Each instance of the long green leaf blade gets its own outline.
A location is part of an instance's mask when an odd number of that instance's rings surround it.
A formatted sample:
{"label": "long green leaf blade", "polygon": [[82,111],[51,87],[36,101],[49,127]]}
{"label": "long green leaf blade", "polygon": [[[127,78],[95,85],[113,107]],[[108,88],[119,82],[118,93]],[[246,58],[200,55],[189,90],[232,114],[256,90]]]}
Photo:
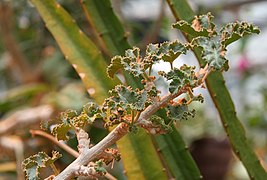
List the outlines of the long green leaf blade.
{"label": "long green leaf blade", "polygon": [[35,6],[45,22],[47,27],[54,37],[66,58],[72,65],[75,69],[81,78],[88,91],[92,97],[97,97],[96,100],[99,104],[103,102],[107,95],[107,90],[112,88],[116,83],[116,82],[106,78],[106,65],[102,55],[98,49],[94,44],[79,28],[75,22],[69,14],[57,3],[53,0],[32,0],[32,2]]}
{"label": "long green leaf blade", "polygon": [[[250,145],[246,138],[245,131],[243,127],[236,114],[235,108],[232,100],[225,83],[222,73],[218,72],[212,72],[208,77],[206,81],[207,86],[210,94],[217,109],[220,115],[222,123],[228,136],[232,146],[235,154],[239,157],[246,169],[251,179],[257,179],[261,180],[267,179],[267,174]],[[193,19],[194,13],[188,4],[186,0],[167,0],[168,3],[177,21],[178,20],[184,20],[189,21]],[[200,64],[204,64],[199,51],[194,51],[195,54]],[[185,35],[190,42],[193,39],[189,36]]]}
{"label": "long green leaf blade", "polygon": [[169,168],[175,179],[184,180],[189,180],[187,179],[193,180],[202,179],[202,177],[200,174],[199,170],[194,161],[190,153],[181,136],[174,126],[173,129],[175,129],[172,133],[165,135],[156,136],[155,139],[158,145],[158,150],[162,153],[165,160],[168,164],[171,167]]}
{"label": "long green leaf blade", "polygon": [[[92,27],[93,27],[104,43],[106,47],[112,55],[123,55],[126,49],[131,48],[128,43],[122,26],[112,9],[109,1],[105,0],[81,0],[83,8]],[[190,154],[184,148],[184,143],[178,131],[175,128],[172,134],[164,135],[164,138],[160,136],[154,138],[160,148],[168,167],[167,167],[172,173],[176,179],[199,179],[200,175],[199,171]],[[148,157],[146,152],[154,154],[149,147],[146,147],[152,143],[146,138],[150,138],[145,134],[139,135],[140,131],[137,136],[127,136],[128,138],[124,138],[117,143],[121,152],[125,151],[127,153],[122,153],[123,160],[126,171],[126,174],[129,179],[137,179],[145,177],[150,180],[153,175],[153,173],[149,177],[146,169],[151,169],[151,164],[146,164],[149,162],[148,158],[155,158],[151,155]],[[127,81],[130,85],[135,86],[135,82],[126,77]],[[162,168],[162,165],[155,163],[158,167],[153,169]],[[182,149],[186,151],[176,151],[176,149]],[[144,149],[145,153],[140,153]],[[139,172],[144,171],[143,175]],[[163,112],[161,113],[165,115],[167,113]],[[161,143],[165,146],[163,148]],[[159,172],[163,172],[160,169]],[[147,143],[140,143],[145,142]]]}
{"label": "long green leaf blade", "polygon": [[[82,32],[74,22],[68,13],[58,4],[54,1],[50,0],[49,1],[33,0],[33,4],[35,5],[45,22],[48,28],[55,38],[59,45],[62,51],[66,57],[74,67],[79,74],[89,92],[93,87],[95,92],[94,97],[97,102],[101,103],[107,95],[107,91],[113,87],[116,82],[112,82],[111,80],[107,78],[105,70],[106,70],[106,65],[104,62],[104,60],[99,51],[96,47]],[[137,172],[128,178],[133,180],[138,172],[145,171],[145,173],[140,175],[140,179],[149,179],[149,175],[159,179],[166,179],[166,174],[162,172],[159,159],[158,162],[155,150],[149,136],[143,134],[141,140],[146,142],[141,148],[139,145],[140,140],[130,140],[132,147],[124,150],[125,157],[131,152],[133,148],[139,149],[144,149],[144,154],[150,155],[148,159],[144,158],[139,153],[138,161],[154,162],[156,164],[152,166],[144,165],[140,166]],[[134,139],[127,136],[120,141],[129,141],[129,139]],[[125,149],[125,145],[121,144],[120,149]],[[135,154],[140,151],[135,150]],[[149,167],[150,171],[146,171]]]}
{"label": "long green leaf blade", "polygon": [[112,55],[112,56],[125,54],[124,53],[124,51],[130,48],[130,46],[127,41],[127,37],[121,24],[119,20],[115,14],[114,13],[111,4],[109,0],[80,0],[85,13],[88,20],[89,20],[90,24],[94,29],[99,36],[103,41],[105,45],[108,50]]}
{"label": "long green leaf blade", "polygon": [[[162,170],[163,168],[161,163],[158,157],[155,149],[149,136],[143,131],[145,130],[140,130],[137,135],[129,134],[116,143],[121,153],[123,161],[125,171],[128,179],[166,179],[166,173]],[[127,41],[124,30],[120,22],[114,13],[111,5],[110,1],[104,0],[81,0],[81,4],[90,24],[94,29],[96,33],[103,42],[108,51],[112,55],[123,55],[125,51],[130,48],[130,46]],[[128,83],[134,86],[137,86],[133,80],[130,76],[125,74]]]}

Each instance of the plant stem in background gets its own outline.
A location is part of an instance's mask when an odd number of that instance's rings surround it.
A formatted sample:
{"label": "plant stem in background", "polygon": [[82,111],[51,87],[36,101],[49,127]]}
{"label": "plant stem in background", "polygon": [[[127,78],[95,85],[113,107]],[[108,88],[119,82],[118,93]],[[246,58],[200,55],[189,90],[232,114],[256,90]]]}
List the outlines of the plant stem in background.
{"label": "plant stem in background", "polygon": [[[221,72],[212,72],[206,80],[206,84],[213,101],[220,115],[222,123],[231,144],[233,148],[233,151],[242,162],[246,169],[251,179],[257,179],[261,180],[267,179],[267,174],[261,164],[259,160],[248,141],[246,137],[245,131],[236,114],[235,108]],[[189,21],[193,19],[194,13],[188,4],[186,0],[167,0],[168,3],[176,20],[184,20]],[[195,54],[200,64],[204,66],[204,61],[201,57],[200,52],[194,51]],[[189,42],[192,40],[192,37],[185,35]]]}

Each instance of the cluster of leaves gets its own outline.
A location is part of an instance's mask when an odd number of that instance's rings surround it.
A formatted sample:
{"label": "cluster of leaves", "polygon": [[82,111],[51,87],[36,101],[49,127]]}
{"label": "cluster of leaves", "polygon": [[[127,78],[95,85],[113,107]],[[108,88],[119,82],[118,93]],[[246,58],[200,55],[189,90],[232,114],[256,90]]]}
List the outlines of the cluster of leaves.
{"label": "cluster of leaves", "polygon": [[[91,124],[97,119],[101,119],[102,117],[100,113],[100,110],[96,103],[90,102],[83,107],[83,109],[79,115],[78,112],[74,110],[68,110],[64,112],[61,113],[55,121],[60,122],[54,126],[52,130],[52,134],[59,140],[67,140],[71,137],[72,133],[71,132],[76,130],[76,128],[82,128],[86,125]],[[49,124],[45,124],[43,123],[42,125],[44,129],[48,129]]]}
{"label": "cluster of leaves", "polygon": [[196,16],[192,22],[190,23],[183,20],[173,24],[173,27],[181,30],[194,38],[190,44],[191,48],[200,48],[202,51],[202,58],[208,63],[210,67],[215,68],[217,71],[222,69],[227,70],[228,68],[228,61],[225,57],[226,47],[230,44],[247,35],[254,33],[258,34],[260,32],[259,28],[250,23],[244,22],[240,22],[230,23],[224,26],[218,31],[217,30],[215,25],[212,20],[213,16],[209,13],[205,15]]}
{"label": "cluster of leaves", "polygon": [[[88,124],[92,124],[95,120],[100,119],[104,120],[106,127],[121,123],[125,123],[129,126],[129,130],[133,132],[137,131],[137,121],[141,112],[145,110],[148,106],[161,100],[154,82],[155,78],[150,76],[152,66],[160,61],[164,61],[170,63],[172,68],[169,72],[158,72],[158,74],[170,82],[169,89],[170,94],[175,95],[180,95],[185,92],[189,95],[189,99],[180,98],[177,102],[172,101],[166,105],[167,117],[173,121],[186,120],[190,117],[195,117],[195,110],[189,110],[188,105],[193,101],[198,101],[203,102],[203,97],[200,95],[194,97],[193,92],[194,88],[201,85],[203,76],[212,70],[228,70],[228,62],[225,56],[227,46],[245,35],[253,33],[259,33],[259,29],[248,23],[242,22],[232,23],[222,27],[220,31],[216,31],[216,27],[212,21],[213,17],[209,12],[207,15],[196,16],[192,22],[180,21],[174,24],[173,27],[181,30],[193,37],[193,41],[184,44],[178,41],[170,42],[165,42],[161,44],[149,44],[143,57],[140,54],[140,49],[136,47],[129,49],[125,52],[125,56],[117,56],[113,57],[107,71],[109,77],[113,78],[116,73],[121,69],[126,71],[136,77],[142,77],[143,89],[133,89],[129,86],[119,85],[109,92],[110,96],[104,102],[101,107],[94,103],[87,103],[80,114],[75,111],[71,110],[61,113],[58,119],[61,122],[53,128],[52,133],[56,136],[58,140],[68,140],[70,137],[70,132],[77,128],[82,128]],[[200,48],[202,56],[208,66],[204,70],[204,75],[196,72],[195,67],[184,65],[178,68],[173,67],[173,62],[182,54],[186,54],[189,49]],[[52,163],[60,156],[56,156],[49,159],[44,153],[40,153],[25,160],[24,165],[28,176],[38,174],[39,168]],[[148,120],[151,124],[155,133],[167,133],[171,131],[171,124],[166,124],[163,118],[153,115]],[[96,161],[96,171],[104,174],[106,172],[102,165],[104,160]],[[116,153],[112,159],[119,159]]]}
{"label": "cluster of leaves", "polygon": [[24,170],[26,173],[26,177],[29,179],[34,179],[38,180],[40,179],[39,176],[40,169],[49,166],[51,166],[54,171],[54,162],[61,157],[61,156],[62,155],[55,151],[52,152],[52,157],[50,157],[44,152],[39,152],[39,153],[29,157],[23,161],[22,166]]}
{"label": "cluster of leaves", "polygon": [[113,78],[115,73],[118,72],[119,69],[123,69],[131,74],[132,74],[137,77],[140,76],[145,76],[146,72],[147,69],[151,68],[153,64],[157,63],[161,60],[168,62],[172,65],[173,61],[177,58],[182,54],[186,54],[187,51],[189,47],[185,44],[182,43],[178,41],[173,41],[175,42],[165,42],[161,44],[149,44],[147,47],[145,56],[142,58],[140,55],[140,49],[136,47],[134,47],[131,49],[126,50],[125,55],[126,56],[116,56],[112,58],[111,63],[108,68],[107,71],[109,77]]}

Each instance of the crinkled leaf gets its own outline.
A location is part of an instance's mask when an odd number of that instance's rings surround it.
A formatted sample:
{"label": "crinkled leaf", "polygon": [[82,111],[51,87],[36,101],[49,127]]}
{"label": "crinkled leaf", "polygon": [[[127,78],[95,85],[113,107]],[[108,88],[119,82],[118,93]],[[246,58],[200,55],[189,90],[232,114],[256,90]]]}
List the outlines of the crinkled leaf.
{"label": "crinkled leaf", "polygon": [[160,55],[159,48],[159,44],[149,44],[148,46],[147,44],[146,54],[144,58],[144,62],[148,64],[148,66],[152,66],[153,64],[157,63],[162,59]]}
{"label": "crinkled leaf", "polygon": [[238,22],[234,23],[230,23],[221,28],[220,32],[221,38],[221,44],[225,47],[226,47],[233,42],[236,41],[241,38],[245,36],[245,35],[249,35],[253,33],[259,34],[260,33],[260,29],[252,24],[245,22]]}
{"label": "crinkled leaf", "polygon": [[147,62],[143,61],[142,57],[140,55],[140,49],[136,47],[131,48],[133,49],[129,49],[125,51],[125,56],[116,56],[113,58],[112,59],[111,63],[108,68],[107,71],[107,72],[110,77],[114,77],[114,75],[118,70],[122,68],[137,77],[143,74],[148,67],[148,66]]}
{"label": "crinkled leaf", "polygon": [[111,63],[108,67],[107,69],[107,73],[110,78],[114,78],[115,73],[120,69],[123,68],[123,64],[121,63],[123,58],[120,56],[116,56],[111,59]]}
{"label": "crinkled leaf", "polygon": [[[146,69],[154,63],[149,58],[143,59],[142,58],[140,55],[140,49],[136,47],[131,48],[133,49],[129,49],[125,51],[125,56],[116,56],[112,58],[111,63],[108,67],[107,72],[109,76],[113,78],[115,73],[120,69],[122,68],[126,71],[127,71],[137,77],[145,73]],[[154,59],[156,56],[153,55]]]}
{"label": "crinkled leaf", "polygon": [[190,117],[194,117],[195,115],[195,110],[189,110],[188,106],[185,104],[181,104],[179,105],[171,106],[167,106],[167,115],[168,117],[177,121],[180,120],[186,120]]}
{"label": "crinkled leaf", "polygon": [[171,63],[181,54],[186,54],[187,50],[187,47],[183,44],[181,42],[175,41],[173,42],[165,42],[161,44],[159,49],[160,57],[162,57],[162,61],[163,60],[167,62]]}
{"label": "crinkled leaf", "polygon": [[142,92],[137,89],[136,90],[132,90],[130,87],[126,87],[122,85],[118,85],[111,92],[110,90],[110,94],[113,96],[110,98],[108,98],[109,103],[108,104],[111,108],[112,106],[116,107],[120,107],[126,110],[139,110],[139,111],[144,109],[147,101],[148,100],[148,96],[146,91],[142,91]]}
{"label": "crinkled leaf", "polygon": [[178,29],[193,36],[194,37],[203,36],[207,37],[211,37],[217,34],[215,25],[212,21],[213,17],[211,14],[212,13],[209,13],[205,15],[195,16],[195,17],[191,23],[187,22],[183,20],[179,21],[171,26]]}
{"label": "crinkled leaf", "polygon": [[53,128],[52,133],[55,137],[56,135],[57,140],[69,140],[69,138],[70,138],[68,134],[70,130],[73,130],[74,129],[73,126],[69,125],[71,124],[66,124],[60,123],[62,124],[58,124]]}
{"label": "crinkled leaf", "polygon": [[171,132],[172,130],[171,126],[170,126],[166,124],[165,123],[164,119],[161,118],[161,117],[154,115],[152,115],[148,120],[152,122],[153,126],[153,128],[154,128],[158,129],[157,128],[160,130],[156,130],[159,132],[157,133],[164,134]]}
{"label": "crinkled leaf", "polygon": [[209,66],[214,68],[217,70],[225,69],[226,71],[228,68],[228,61],[225,57],[226,48],[225,50],[225,48],[221,46],[221,44],[218,40],[205,37],[200,37],[193,39],[192,44],[193,46],[197,46],[201,48],[202,48],[202,57],[209,65]]}
{"label": "crinkled leaf", "polygon": [[124,69],[132,74],[137,77],[144,73],[146,69],[145,66],[144,62],[142,62],[142,57],[140,55],[140,49],[136,47],[134,47],[131,49],[126,50],[125,54],[125,58],[124,56],[122,63],[124,67]]}
{"label": "crinkled leaf", "polygon": [[179,68],[181,69],[175,68],[167,73],[160,71],[159,74],[160,75],[165,77],[166,79],[171,81],[169,88],[169,90],[171,93],[175,93],[179,91],[180,89],[186,85],[189,85],[190,87],[194,87],[197,85],[198,81],[194,71],[195,67],[191,66],[184,65]]}
{"label": "crinkled leaf", "polygon": [[26,177],[30,180],[39,180],[40,169],[44,167],[48,166],[52,164],[58,159],[61,157],[61,156],[62,155],[55,151],[52,152],[52,157],[50,157],[44,152],[40,152],[37,154],[29,157],[22,162],[22,167],[23,169],[26,173]]}
{"label": "crinkled leaf", "polygon": [[89,123],[93,123],[96,119],[100,119],[102,118],[101,113],[99,106],[95,103],[94,102],[90,102],[88,103],[83,107],[83,111],[89,118],[88,117]]}
{"label": "crinkled leaf", "polygon": [[100,109],[99,108],[97,105],[97,104],[90,102],[84,106],[82,111],[79,115],[76,111],[72,110],[68,110],[64,112],[61,113],[58,119],[61,123],[58,124],[53,128],[52,133],[56,136],[58,140],[67,140],[70,138],[72,129],[73,130],[75,130],[76,127],[82,128],[87,124],[92,124],[96,119],[100,119],[102,118]]}

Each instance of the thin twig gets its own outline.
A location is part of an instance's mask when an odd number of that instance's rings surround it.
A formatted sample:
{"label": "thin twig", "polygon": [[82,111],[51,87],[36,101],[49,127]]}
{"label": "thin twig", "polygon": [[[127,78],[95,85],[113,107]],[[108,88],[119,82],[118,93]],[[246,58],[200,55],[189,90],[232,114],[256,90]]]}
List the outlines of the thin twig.
{"label": "thin twig", "polygon": [[71,155],[77,158],[79,155],[79,153],[73,149],[69,147],[69,146],[64,143],[59,141],[53,136],[43,131],[39,130],[30,130],[30,132],[32,135],[33,136],[38,135],[44,137],[49,140],[51,141],[58,146],[64,150]]}

